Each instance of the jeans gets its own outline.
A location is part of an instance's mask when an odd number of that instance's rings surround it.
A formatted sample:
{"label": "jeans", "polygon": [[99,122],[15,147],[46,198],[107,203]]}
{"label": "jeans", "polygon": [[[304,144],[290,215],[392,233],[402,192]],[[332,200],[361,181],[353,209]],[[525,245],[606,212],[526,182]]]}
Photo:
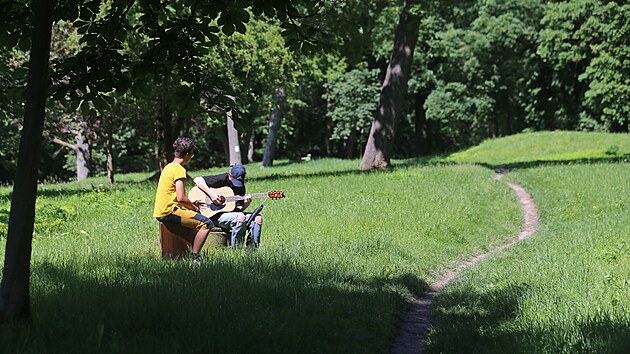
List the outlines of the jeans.
{"label": "jeans", "polygon": [[[218,226],[219,226],[225,229],[231,229],[231,235],[230,246],[234,247],[242,244],[246,231],[245,226],[252,214],[250,213],[243,213],[245,216],[245,220],[239,222],[238,218],[239,212],[229,212],[227,213],[222,213],[218,220]],[[252,246],[256,248],[259,246],[262,225],[254,221],[250,224],[248,237],[246,242],[247,246]]]}

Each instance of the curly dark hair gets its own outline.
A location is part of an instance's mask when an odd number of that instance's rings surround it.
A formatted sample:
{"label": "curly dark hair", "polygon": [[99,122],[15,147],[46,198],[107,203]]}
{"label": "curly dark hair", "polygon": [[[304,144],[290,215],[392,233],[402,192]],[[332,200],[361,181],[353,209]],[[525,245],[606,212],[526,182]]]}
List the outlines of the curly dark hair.
{"label": "curly dark hair", "polygon": [[175,157],[179,157],[180,158],[184,156],[188,153],[192,153],[196,147],[192,139],[185,137],[180,137],[173,142],[174,155]]}

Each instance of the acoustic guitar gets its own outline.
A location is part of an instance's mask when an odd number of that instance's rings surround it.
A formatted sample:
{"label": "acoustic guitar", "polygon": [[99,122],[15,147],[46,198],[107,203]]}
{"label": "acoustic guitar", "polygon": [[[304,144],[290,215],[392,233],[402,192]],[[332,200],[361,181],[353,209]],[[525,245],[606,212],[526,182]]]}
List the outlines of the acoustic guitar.
{"label": "acoustic guitar", "polygon": [[[206,204],[200,211],[201,214],[207,217],[211,217],[219,213],[235,211],[236,207],[236,202],[245,199],[245,196],[234,195],[234,191],[229,187],[209,188],[220,197],[223,203],[222,205],[215,205],[212,201],[202,190],[195,186],[189,192],[188,197],[191,201],[200,200]],[[251,194],[252,199],[257,198],[266,198],[277,199],[286,197],[282,191],[272,191],[264,193]]]}

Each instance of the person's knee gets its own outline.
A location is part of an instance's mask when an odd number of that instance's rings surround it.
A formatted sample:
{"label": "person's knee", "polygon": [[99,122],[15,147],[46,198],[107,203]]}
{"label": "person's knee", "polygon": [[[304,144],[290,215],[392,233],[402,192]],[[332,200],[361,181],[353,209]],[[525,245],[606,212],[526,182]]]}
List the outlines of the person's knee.
{"label": "person's knee", "polygon": [[211,229],[216,226],[215,225],[213,221],[209,218],[205,217],[200,221],[202,222],[202,226],[201,229],[207,229],[207,230]]}
{"label": "person's knee", "polygon": [[262,216],[261,215],[257,215],[254,220],[254,222],[258,224],[262,224],[263,220]]}
{"label": "person's knee", "polygon": [[197,227],[199,229],[210,229],[214,227],[215,226],[213,221],[209,218],[201,214],[197,213],[193,218],[194,219],[199,223]]}
{"label": "person's knee", "polygon": [[238,222],[244,222],[246,218],[244,213],[239,213],[238,212],[237,217]]}

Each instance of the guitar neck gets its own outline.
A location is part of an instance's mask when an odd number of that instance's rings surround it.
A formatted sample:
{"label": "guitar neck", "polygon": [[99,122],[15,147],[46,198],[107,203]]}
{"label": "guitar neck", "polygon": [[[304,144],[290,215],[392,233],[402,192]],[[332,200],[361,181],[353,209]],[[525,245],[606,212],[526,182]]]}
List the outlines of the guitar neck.
{"label": "guitar neck", "polygon": [[[245,198],[244,196],[236,195],[232,196],[229,196],[225,197],[226,201],[226,202],[244,200]],[[257,198],[263,198],[268,197],[268,193],[258,193],[256,194],[251,194],[252,199]]]}

